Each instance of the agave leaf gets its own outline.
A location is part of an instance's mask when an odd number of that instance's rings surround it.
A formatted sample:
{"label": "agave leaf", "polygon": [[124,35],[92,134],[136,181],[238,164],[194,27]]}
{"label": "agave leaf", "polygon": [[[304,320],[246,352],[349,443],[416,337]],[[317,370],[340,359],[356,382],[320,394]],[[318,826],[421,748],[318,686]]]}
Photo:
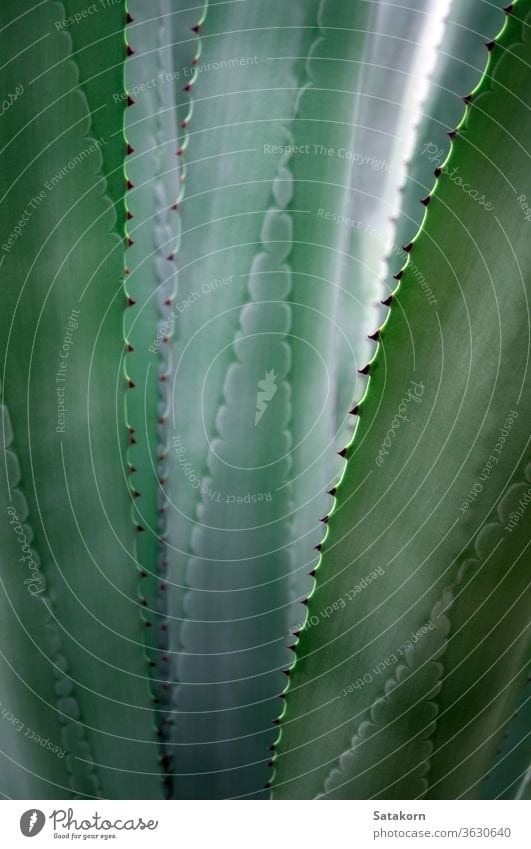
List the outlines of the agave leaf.
{"label": "agave leaf", "polygon": [[295,219],[294,249],[289,261],[295,273],[293,293],[293,430],[294,534],[296,541],[294,593],[304,598],[312,587],[306,573],[317,563],[318,554],[311,550],[322,541],[323,528],[318,521],[330,511],[332,500],[326,492],[337,481],[343,464],[334,452],[343,449],[351,433],[348,412],[361,387],[356,387],[356,370],[365,366],[371,345],[366,335],[377,326],[376,305],[380,268],[392,232],[390,218],[398,200],[404,142],[414,124],[416,92],[422,89],[425,55],[433,49],[427,23],[439,23],[444,6],[436,0],[427,11],[412,4],[346,4],[336,0],[323,0],[318,11],[319,34],[311,48],[306,67],[307,83],[300,95],[293,137],[306,154],[293,158],[296,183],[294,206],[310,213]]}
{"label": "agave leaf", "polygon": [[[74,789],[78,787],[91,760],[103,797],[157,798],[162,791],[144,653],[129,495],[123,461],[125,447],[122,315],[124,302],[120,279],[123,259],[123,240],[115,230],[116,216],[106,193],[99,145],[90,138],[91,126],[86,97],[79,89],[77,67],[72,59],[70,36],[54,25],[65,18],[65,7],[53,1],[36,5],[25,0],[15,10],[4,7],[1,14],[5,85],[9,91],[23,85],[24,92],[3,117],[4,137],[0,183],[6,214],[2,220],[4,303],[1,320],[4,396],[14,433],[13,445],[20,464],[20,490],[24,495],[35,548],[47,586],[48,609],[54,611],[62,646],[46,652],[51,667],[64,654],[79,708],[72,720],[74,739],[81,721],[92,753],[89,759],[70,747]],[[124,148],[119,126],[111,143]],[[123,56],[106,57],[110,66],[121,61]],[[30,616],[31,605],[20,617]],[[25,796],[34,795],[29,784]]]}
{"label": "agave leaf", "polygon": [[[286,300],[292,281],[285,260],[291,249],[292,217],[285,211],[292,197],[288,123],[293,114],[296,86],[290,56],[299,52],[302,5],[277,3],[211,4],[201,31],[202,52],[197,61],[186,157],[186,188],[181,205],[183,239],[178,258],[180,288],[176,305],[174,404],[171,448],[169,535],[177,543],[171,616],[187,618],[179,631],[172,627],[172,650],[177,661],[174,730],[175,791],[178,798],[263,796],[270,771],[268,764],[284,679],[281,671],[289,665],[287,604],[289,573],[289,491],[286,487],[289,465],[291,402],[288,382],[290,310]],[[186,587],[183,601],[178,587]]]}
{"label": "agave leaf", "polygon": [[[447,586],[456,589],[450,615],[451,630],[444,658],[444,680],[437,702],[439,712],[431,743],[428,797],[477,795],[479,781],[486,773],[526,675],[528,646],[524,617],[526,580],[522,556],[524,545],[522,523],[511,533],[505,529],[507,508],[521,497],[530,402],[522,392],[527,352],[527,281],[531,259],[528,223],[516,197],[531,194],[525,142],[529,132],[528,24],[529,0],[516,3],[463,120],[449,159],[432,195],[421,232],[413,243],[410,263],[404,271],[370,371],[369,389],[362,403],[357,431],[324,543],[316,590],[310,600],[310,624],[301,635],[279,741],[275,785],[277,797],[309,798],[321,793],[328,775],[384,689],[379,668],[387,669],[393,656],[422,625]],[[417,282],[418,269],[429,280],[438,300],[436,308],[430,308]],[[460,632],[485,635],[468,657],[470,642]],[[382,771],[380,789],[403,776]],[[410,687],[411,705],[418,701],[414,685]]]}

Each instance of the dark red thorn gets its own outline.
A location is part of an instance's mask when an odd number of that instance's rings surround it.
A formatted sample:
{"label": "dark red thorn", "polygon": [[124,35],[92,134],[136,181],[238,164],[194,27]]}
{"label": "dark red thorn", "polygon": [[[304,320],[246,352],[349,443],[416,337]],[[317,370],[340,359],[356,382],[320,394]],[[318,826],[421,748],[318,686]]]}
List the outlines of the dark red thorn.
{"label": "dark red thorn", "polygon": [[152,627],[150,622],[149,621],[145,621],[144,624],[145,627]]}
{"label": "dark red thorn", "polygon": [[471,93],[470,93],[462,97],[463,100],[466,104],[470,104],[472,101],[473,97]]}
{"label": "dark red thorn", "polygon": [[314,549],[320,552],[322,547],[322,543],[320,543],[314,547]]}
{"label": "dark red thorn", "polygon": [[485,43],[485,45],[488,51],[491,52],[494,48],[496,44],[496,42],[495,40],[491,40],[491,41]]}
{"label": "dark red thorn", "polygon": [[192,88],[191,84],[189,82],[187,85],[183,87],[183,91],[188,92],[190,92]]}
{"label": "dark red thorn", "polygon": [[163,662],[167,662],[168,661],[168,657],[167,655],[163,655],[161,658],[161,659]]}
{"label": "dark red thorn", "polygon": [[139,572],[139,577],[142,578],[147,577],[147,572],[143,570]]}
{"label": "dark red thorn", "polygon": [[514,3],[511,3],[507,6],[502,8],[506,15],[510,15],[514,8]]}
{"label": "dark red thorn", "polygon": [[268,790],[271,789],[271,785],[272,786],[270,782],[269,782],[264,785],[264,789]]}
{"label": "dark red thorn", "polygon": [[287,670],[282,670],[283,674],[284,674],[289,677],[290,675],[290,671],[289,669]]}
{"label": "dark red thorn", "polygon": [[200,31],[200,24],[197,24],[191,28],[193,32],[197,33],[197,35]]}
{"label": "dark red thorn", "polygon": [[184,153],[184,149],[185,148],[181,147],[177,150],[177,155],[180,156],[182,156]]}
{"label": "dark red thorn", "polygon": [[128,178],[126,186],[128,191],[134,188],[134,185]]}
{"label": "dark red thorn", "polygon": [[313,569],[308,575],[312,577],[315,577],[316,573],[316,569]]}
{"label": "dark red thorn", "polygon": [[192,61],[191,64],[193,65],[197,65],[198,61],[198,56],[195,56]]}
{"label": "dark red thorn", "polygon": [[128,297],[128,306],[131,307],[136,304],[136,300],[135,300],[130,297]]}
{"label": "dark red thorn", "polygon": [[394,275],[393,276],[397,281],[401,279],[403,275],[404,271],[404,269],[401,269]]}
{"label": "dark red thorn", "polygon": [[354,415],[355,416],[359,414],[359,406],[357,403],[349,412],[350,415]]}
{"label": "dark red thorn", "polygon": [[358,372],[363,375],[367,375],[369,373],[370,365],[369,363],[359,370],[358,368]]}
{"label": "dark red thorn", "polygon": [[147,602],[145,598],[143,598],[140,600],[140,604],[143,606],[147,606]]}
{"label": "dark red thorn", "polygon": [[368,337],[370,340],[374,341],[378,341],[378,340],[380,337],[380,331],[378,328],[373,334],[369,334]]}
{"label": "dark red thorn", "polygon": [[134,240],[129,237],[128,238],[128,246],[131,247],[134,245]]}
{"label": "dark red thorn", "polygon": [[135,489],[132,493],[133,498],[137,498],[140,497],[141,493],[136,490]]}
{"label": "dark red thorn", "polygon": [[434,174],[436,178],[439,178],[442,172],[442,168],[438,166],[437,166],[434,171]]}
{"label": "dark red thorn", "polygon": [[130,107],[136,103],[136,102],[128,93],[127,102],[127,106]]}
{"label": "dark red thorn", "polygon": [[163,303],[167,306],[171,306],[172,302],[172,300],[170,299],[168,299]]}
{"label": "dark red thorn", "polygon": [[129,275],[130,273],[129,269],[127,268],[129,267],[125,267],[124,272],[125,275]]}
{"label": "dark red thorn", "polygon": [[325,524],[328,523],[328,516],[323,517],[320,521]]}
{"label": "dark red thorn", "polygon": [[330,496],[335,496],[336,492],[336,487],[333,487],[332,489],[328,491],[328,494],[332,495]]}
{"label": "dark red thorn", "polygon": [[413,242],[409,242],[407,245],[403,246],[403,250],[407,253],[408,253],[411,251],[413,246]]}
{"label": "dark red thorn", "polygon": [[164,689],[168,689],[168,682],[163,682],[163,685],[162,685]]}
{"label": "dark red thorn", "polygon": [[168,343],[169,342],[169,338],[168,336],[164,336],[162,339],[163,344],[164,343]]}
{"label": "dark red thorn", "polygon": [[453,129],[447,133],[448,137],[453,141],[457,136],[457,130]]}
{"label": "dark red thorn", "polygon": [[176,258],[175,257],[174,253],[172,253],[167,256],[168,261],[172,261]]}
{"label": "dark red thorn", "polygon": [[128,57],[129,57],[135,54],[135,52],[131,47],[128,43],[126,53]]}
{"label": "dark red thorn", "polygon": [[286,699],[286,695],[284,693],[280,693],[279,696],[279,698],[284,699]]}
{"label": "dark red thorn", "polygon": [[339,456],[345,458],[347,454],[347,447],[345,447],[345,448],[338,452],[337,452]]}
{"label": "dark red thorn", "polygon": [[134,350],[133,346],[129,343],[127,345],[127,351],[129,352],[133,352]]}
{"label": "dark red thorn", "polygon": [[137,532],[144,532],[145,529],[142,526],[138,525],[136,527]]}
{"label": "dark red thorn", "polygon": [[293,651],[295,654],[297,650],[295,646],[295,645],[291,645],[287,647],[288,649]]}
{"label": "dark red thorn", "polygon": [[269,751],[270,751],[274,752],[276,749],[275,745],[273,745],[269,747]]}
{"label": "dark red thorn", "polygon": [[[130,443],[128,443],[132,446],[137,444],[136,439],[135,441],[134,437],[131,437],[130,439]],[[136,472],[136,469],[135,470]]]}
{"label": "dark red thorn", "polygon": [[309,602],[308,598],[304,599],[301,602],[303,605],[308,606]]}
{"label": "dark red thorn", "polygon": [[132,220],[134,216],[133,215],[129,210],[127,210],[126,215],[126,219],[128,220]]}
{"label": "dark red thorn", "polygon": [[186,128],[188,127],[188,123],[186,120],[181,123],[181,128],[185,129]]}
{"label": "dark red thorn", "polygon": [[148,661],[148,665],[153,668],[154,666],[155,668],[156,664],[153,660],[149,660],[151,661]]}
{"label": "dark red thorn", "polygon": [[134,22],[134,18],[131,16],[129,12],[127,12],[126,21],[129,24]]}
{"label": "dark red thorn", "polygon": [[136,467],[132,466],[129,466],[129,473],[131,473],[132,474],[137,472],[137,471]]}
{"label": "dark red thorn", "polygon": [[128,388],[130,389],[135,388],[135,385],[133,381],[129,378],[128,381]]}
{"label": "dark red thorn", "polygon": [[161,625],[161,630],[166,631],[167,629],[167,623],[166,625],[165,623]]}
{"label": "dark red thorn", "polygon": [[177,203],[175,203],[171,206],[172,210],[178,210],[179,206],[179,204]]}
{"label": "dark red thorn", "polygon": [[429,204],[431,199],[431,195],[427,195],[426,197],[420,199],[420,203],[425,206],[429,206],[427,205]]}
{"label": "dark red thorn", "polygon": [[280,720],[277,718],[273,720],[273,724],[278,725],[280,724]]}
{"label": "dark red thorn", "polygon": [[126,151],[127,155],[130,155],[135,152],[135,150],[130,143],[127,143],[127,147]]}

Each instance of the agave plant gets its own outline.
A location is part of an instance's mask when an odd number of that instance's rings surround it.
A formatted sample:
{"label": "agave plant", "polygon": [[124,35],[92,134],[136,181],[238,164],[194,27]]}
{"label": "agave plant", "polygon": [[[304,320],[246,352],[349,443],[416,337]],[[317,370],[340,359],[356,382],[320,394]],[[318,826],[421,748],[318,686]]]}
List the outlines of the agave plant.
{"label": "agave plant", "polygon": [[518,0],[505,9],[482,0],[396,0],[395,4],[333,0],[205,0],[192,7],[181,0],[43,0],[0,9],[3,62],[1,232],[3,293],[1,399],[3,441],[0,594],[0,792],[8,798],[391,798],[522,798],[529,795],[529,503],[531,496],[528,381],[531,182],[527,139],[531,130],[531,0]]}

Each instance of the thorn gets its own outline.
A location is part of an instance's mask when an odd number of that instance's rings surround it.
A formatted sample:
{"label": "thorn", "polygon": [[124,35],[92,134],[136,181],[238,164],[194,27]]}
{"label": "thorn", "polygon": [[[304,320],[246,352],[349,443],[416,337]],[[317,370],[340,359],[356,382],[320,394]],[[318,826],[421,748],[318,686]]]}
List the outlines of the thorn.
{"label": "thorn", "polygon": [[324,516],[320,521],[325,524],[328,523],[328,516]]}
{"label": "thorn", "polygon": [[136,102],[128,93],[127,102],[127,107],[130,107],[136,103]]}
{"label": "thorn", "polygon": [[[129,466],[129,473],[132,474],[136,473],[137,471],[136,467],[132,466]],[[142,573],[141,576],[143,576]]]}
{"label": "thorn", "polygon": [[278,725],[280,724],[280,719],[277,718],[273,720],[273,724]]}
{"label": "thorn", "polygon": [[300,634],[300,630],[296,630],[292,632],[292,636],[293,636],[297,639],[299,638]]}
{"label": "thorn", "polygon": [[126,155],[130,155],[135,152],[135,148],[129,143],[127,143],[126,154]]}
{"label": "thorn", "polygon": [[128,388],[130,389],[135,388],[135,385],[133,381],[129,378],[128,379]]}
{"label": "thorn", "polygon": [[142,578],[147,577],[147,572],[143,570],[139,572],[139,577]]}
{"label": "thorn", "polygon": [[128,191],[134,188],[134,184],[128,179],[126,185],[126,187],[127,191]]}
{"label": "thorn", "polygon": [[133,352],[134,350],[133,346],[129,343],[127,345],[127,351],[129,352]]}
{"label": "thorn", "polygon": [[[347,447],[345,447],[345,448],[338,452],[337,452],[339,456],[345,458],[347,453]],[[319,549],[320,551],[320,548]]]}
{"label": "thorn", "polygon": [[191,84],[189,82],[187,85],[183,87],[183,91],[188,92],[190,92],[192,88]]}
{"label": "thorn", "polygon": [[514,8],[514,3],[511,3],[507,6],[502,8],[506,15],[510,15]]}
{"label": "thorn", "polygon": [[349,414],[354,415],[356,415],[355,416],[359,414],[359,406],[357,403],[349,412]]}
{"label": "thorn", "polygon": [[183,147],[179,147],[178,151],[177,149],[177,154],[178,156],[182,156],[184,153],[184,149]]}
{"label": "thorn", "polygon": [[402,278],[404,271],[404,269],[402,269],[398,271],[397,274],[393,275],[394,279],[399,280]]}
{"label": "thorn", "polygon": [[429,206],[427,205],[429,204],[431,199],[431,195],[427,195],[426,197],[420,199],[420,203],[425,206]]}
{"label": "thorn", "polygon": [[136,300],[135,300],[130,297],[128,297],[128,306],[131,307],[136,304]]}
{"label": "thorn", "polygon": [[358,373],[363,374],[361,375],[366,375],[369,373],[370,365],[369,363],[359,370],[358,368]]}
{"label": "thorn", "polygon": [[176,258],[175,257],[174,253],[170,253],[167,258],[169,262],[170,261],[172,261]]}
{"label": "thorn", "polygon": [[315,577],[316,573],[316,569],[313,569],[308,575],[312,577]]}
{"label": "thorn", "polygon": [[264,789],[269,790],[267,789],[271,789],[271,783],[269,782],[264,785]]}
{"label": "thorn", "polygon": [[144,623],[145,627],[152,627],[150,622],[149,621],[145,621]]}
{"label": "thorn", "polygon": [[469,104],[471,103],[473,98],[471,93],[470,93],[462,97],[463,101],[467,104]]}
{"label": "thorn", "polygon": [[[136,439],[135,441],[134,437],[131,437],[130,440],[129,444],[132,446],[137,444]],[[135,470],[136,472],[136,469]]]}
{"label": "thorn", "polygon": [[125,22],[129,24],[134,22],[134,18],[131,16],[129,12],[127,12],[126,20],[127,21]]}
{"label": "thorn", "polygon": [[434,171],[434,174],[436,178],[439,178],[442,172],[442,168],[438,166],[437,166]]}
{"label": "thorn", "polygon": [[382,305],[389,307],[391,304],[393,300],[393,296],[391,293],[387,298],[381,301]]}
{"label": "thorn", "polygon": [[134,240],[129,237],[128,238],[128,247],[132,247],[135,244]]}
{"label": "thorn", "polygon": [[286,698],[286,697],[285,693],[280,693],[279,695],[279,699],[280,698],[285,700]]}
{"label": "thorn", "polygon": [[290,675],[290,670],[288,669],[286,670],[282,670],[282,673],[289,677]]}
{"label": "thorn", "polygon": [[292,652],[296,653],[296,650],[297,652],[295,645],[291,645],[287,647],[288,649],[294,651]]}
{"label": "thorn", "polygon": [[186,120],[182,122],[180,126],[184,129],[188,127],[188,123]]}
{"label": "thorn", "polygon": [[274,764],[272,760],[268,762],[267,766],[270,768],[271,768],[275,765]]}
{"label": "thorn", "polygon": [[488,51],[491,52],[494,48],[496,44],[496,42],[495,40],[491,40],[491,41],[485,43],[485,45]]}
{"label": "thorn", "polygon": [[332,488],[332,489],[328,491],[328,494],[332,496],[333,497],[335,496],[337,488],[335,487]]}
{"label": "thorn", "polygon": [[128,57],[129,57],[135,54],[135,52],[131,47],[128,43],[126,53]]}
{"label": "thorn", "polygon": [[369,334],[368,337],[370,340],[374,341],[378,341],[378,340],[380,337],[380,331],[378,328],[373,334]]}
{"label": "thorn", "polygon": [[314,547],[314,549],[320,552],[321,551],[322,543],[320,543]]}
{"label": "thorn", "polygon": [[275,746],[273,745],[269,747],[269,751],[273,751],[274,753],[275,749]]}
{"label": "thorn", "polygon": [[145,529],[142,526],[138,525],[136,527],[137,532],[144,532]]}
{"label": "thorn", "polygon": [[197,35],[200,31],[200,24],[197,24],[191,28],[193,32],[197,33]]}
{"label": "thorn", "polygon": [[141,493],[136,490],[133,490],[132,495],[133,498],[137,498],[140,497]]}
{"label": "thorn", "polygon": [[403,250],[407,253],[408,253],[411,251],[413,246],[413,242],[409,242],[407,245],[403,246]]}
{"label": "thorn", "polygon": [[151,660],[149,660],[148,663],[149,666],[153,668],[153,667],[157,666],[156,665],[155,661]]}
{"label": "thorn", "polygon": [[133,215],[128,209],[126,215],[127,220],[132,220],[134,216]]}
{"label": "thorn", "polygon": [[448,137],[453,141],[457,137],[457,133],[458,134],[456,129],[453,129],[447,133]]}
{"label": "thorn", "polygon": [[308,598],[306,598],[300,602],[307,607],[309,603],[309,602]]}

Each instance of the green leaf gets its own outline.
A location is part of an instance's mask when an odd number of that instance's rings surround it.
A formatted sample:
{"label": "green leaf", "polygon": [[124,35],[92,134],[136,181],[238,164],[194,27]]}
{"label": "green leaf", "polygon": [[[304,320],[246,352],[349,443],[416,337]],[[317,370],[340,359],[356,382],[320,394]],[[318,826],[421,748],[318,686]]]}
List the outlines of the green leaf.
{"label": "green leaf", "polygon": [[[116,216],[108,196],[99,145],[93,140],[87,100],[79,88],[77,67],[72,59],[70,36],[54,24],[65,19],[65,8],[57,2],[31,3],[25,0],[14,9],[4,7],[1,12],[4,82],[9,92],[22,85],[23,93],[2,118],[5,142],[1,151],[0,192],[6,211],[2,224],[4,302],[0,325],[4,395],[14,433],[13,446],[20,464],[20,488],[27,505],[27,522],[33,530],[32,545],[44,576],[48,609],[53,610],[62,648],[43,649],[51,667],[59,654],[65,657],[79,712],[72,720],[72,786],[84,793],[86,768],[92,764],[103,797],[135,798],[160,797],[161,783],[139,604],[129,494],[123,462],[127,435],[124,422],[123,323],[124,297],[121,284],[124,239],[116,232]],[[77,748],[78,721],[82,723],[92,755],[82,757]],[[116,127],[112,143],[123,149],[121,127]],[[110,66],[123,61],[122,52],[105,58]],[[27,797],[35,796],[28,773]]]}
{"label": "green leaf", "polygon": [[[476,796],[523,682],[529,645],[524,625],[526,579],[522,556],[524,545],[522,523],[510,533],[506,528],[507,508],[521,497],[530,402],[523,392],[526,359],[528,275],[531,260],[528,224],[517,198],[531,193],[525,141],[529,134],[529,44],[526,33],[529,0],[519,0],[491,54],[486,74],[474,95],[435,190],[392,305],[370,373],[369,389],[360,407],[358,428],[332,514],[309,610],[310,626],[301,635],[278,746],[275,794],[278,798],[311,798],[321,791],[324,781],[383,691],[383,679],[370,671],[384,663],[422,626],[446,586],[456,588],[434,735],[427,796],[440,798]],[[430,308],[417,282],[417,272],[424,274],[437,298],[437,308]],[[381,772],[381,789],[403,777]],[[347,697],[342,692],[360,680],[364,684]],[[474,650],[474,635],[484,635]]]}
{"label": "green leaf", "polygon": [[176,797],[180,798],[263,797],[270,772],[268,765],[285,678],[281,672],[289,665],[287,603],[289,578],[289,465],[291,402],[288,380],[290,356],[286,340],[291,321],[287,297],[292,283],[286,259],[291,249],[292,216],[286,211],[292,197],[288,130],[297,89],[290,56],[299,54],[302,4],[266,4],[211,4],[201,31],[202,48],[193,84],[193,109],[186,152],[185,192],[180,208],[184,233],[178,258],[179,286],[176,305],[174,400],[170,449],[169,535],[178,547],[173,556],[171,616],[186,618],[180,630],[172,626],[170,638],[177,682],[173,731]]}

